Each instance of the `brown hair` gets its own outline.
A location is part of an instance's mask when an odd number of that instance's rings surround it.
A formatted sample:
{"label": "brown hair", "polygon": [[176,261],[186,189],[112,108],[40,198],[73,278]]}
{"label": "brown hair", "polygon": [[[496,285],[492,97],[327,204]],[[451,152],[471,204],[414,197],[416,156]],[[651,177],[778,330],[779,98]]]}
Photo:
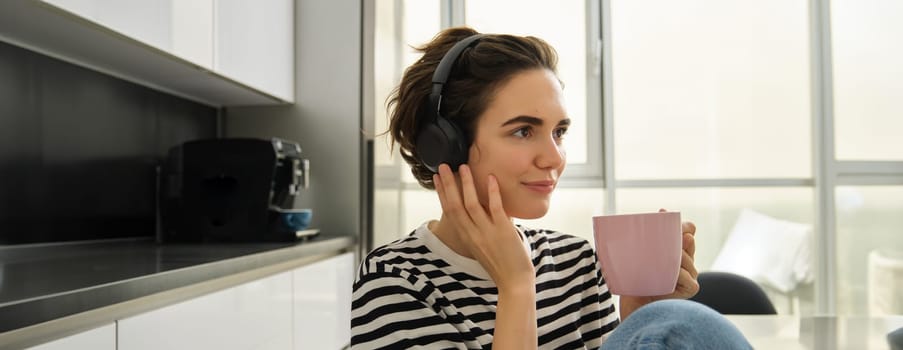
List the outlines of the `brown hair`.
{"label": "brown hair", "polygon": [[[482,37],[477,44],[463,51],[456,61],[444,87],[441,104],[441,114],[459,127],[470,144],[474,138],[476,121],[487,107],[498,88],[519,72],[535,69],[545,69],[556,73],[557,55],[553,48],[541,39],[529,36],[499,35],[492,34]],[[465,26],[443,30],[428,43],[416,49],[424,54],[421,58],[406,69],[400,83],[390,95],[388,104],[390,119],[389,132],[393,138],[392,145],[398,144],[403,158],[411,167],[412,174],[424,188],[433,189],[432,172],[419,161],[415,147],[417,133],[427,118],[419,118],[425,113],[431,113],[429,103],[432,76],[438,64],[447,51],[457,42],[478,32]]]}

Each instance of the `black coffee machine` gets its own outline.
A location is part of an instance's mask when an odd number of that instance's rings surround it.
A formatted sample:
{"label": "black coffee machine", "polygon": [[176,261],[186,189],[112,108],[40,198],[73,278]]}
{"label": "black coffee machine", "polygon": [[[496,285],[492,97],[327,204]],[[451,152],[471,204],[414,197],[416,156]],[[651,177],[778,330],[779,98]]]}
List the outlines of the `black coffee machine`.
{"label": "black coffee machine", "polygon": [[161,229],[158,233],[161,242],[257,242],[290,241],[297,239],[296,230],[282,224],[280,213],[286,209],[293,209],[295,199],[301,189],[308,187],[309,171],[309,160],[301,158],[301,147],[296,143],[280,139],[224,138],[189,141],[171,149],[161,177]]}

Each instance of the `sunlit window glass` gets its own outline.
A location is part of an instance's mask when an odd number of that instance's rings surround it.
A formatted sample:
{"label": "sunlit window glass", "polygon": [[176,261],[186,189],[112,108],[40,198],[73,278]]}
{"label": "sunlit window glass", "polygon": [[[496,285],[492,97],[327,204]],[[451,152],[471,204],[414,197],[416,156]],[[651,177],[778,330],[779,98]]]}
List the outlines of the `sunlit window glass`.
{"label": "sunlit window glass", "polygon": [[900,238],[903,231],[903,186],[843,186],[837,188],[835,195],[837,215],[837,239],[836,266],[837,310],[839,314],[874,315],[903,314],[903,245]]}
{"label": "sunlit window glass", "polygon": [[844,160],[903,160],[903,101],[903,27],[903,2],[896,0],[832,0],[831,4],[833,77],[834,85],[834,104],[836,147],[836,158]]}
{"label": "sunlit window glass", "polygon": [[[374,69],[375,96],[374,101],[375,120],[376,134],[388,130],[387,99],[392,90],[398,83],[405,68],[419,58],[419,54],[412,48],[427,43],[440,29],[440,18],[439,1],[417,1],[413,0],[393,1],[380,0],[375,2]],[[394,156],[389,151],[389,134],[375,138],[375,165],[380,166],[390,165],[396,162],[402,162],[397,154],[397,147]]]}
{"label": "sunlit window glass", "polygon": [[401,209],[401,200],[400,191],[396,189],[375,189],[373,194],[374,210],[373,222],[374,232],[373,242],[378,246],[379,245],[390,242],[403,236],[408,227],[400,227]]}
{"label": "sunlit window glass", "polygon": [[[375,129],[371,132],[378,134],[388,130],[387,100],[392,90],[398,83],[405,68],[420,56],[413,48],[426,43],[440,30],[440,1],[398,0],[379,0],[374,3],[375,14],[374,43],[374,91],[373,110]],[[387,134],[374,138],[374,152],[375,174],[373,240],[374,246],[378,246],[401,237],[411,228],[403,220],[405,216],[403,191],[404,183],[416,183],[410,173],[410,169],[401,159],[396,145],[395,152],[390,152],[390,138]],[[396,181],[400,177],[403,183]]]}
{"label": "sunlit window glass", "polygon": [[800,0],[699,0],[679,1],[657,0],[611,1],[611,15],[615,172],[618,179],[707,178],[790,178],[811,176],[811,133],[808,19],[808,2]]}
{"label": "sunlit window glass", "polygon": [[418,227],[428,220],[436,220],[440,218],[442,211],[437,192],[423,189],[416,189],[414,190],[406,190],[402,192],[402,214],[401,218],[402,228],[408,232]]}

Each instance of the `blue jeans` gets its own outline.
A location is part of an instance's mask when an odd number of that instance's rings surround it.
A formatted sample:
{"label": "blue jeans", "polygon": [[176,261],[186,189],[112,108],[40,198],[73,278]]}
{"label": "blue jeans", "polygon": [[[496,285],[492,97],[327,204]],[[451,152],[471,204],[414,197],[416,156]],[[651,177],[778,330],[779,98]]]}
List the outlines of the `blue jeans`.
{"label": "blue jeans", "polygon": [[614,330],[603,345],[601,349],[716,349],[720,350],[743,349],[753,349],[737,328],[719,313],[704,305],[689,300],[663,300],[648,304],[635,311]]}

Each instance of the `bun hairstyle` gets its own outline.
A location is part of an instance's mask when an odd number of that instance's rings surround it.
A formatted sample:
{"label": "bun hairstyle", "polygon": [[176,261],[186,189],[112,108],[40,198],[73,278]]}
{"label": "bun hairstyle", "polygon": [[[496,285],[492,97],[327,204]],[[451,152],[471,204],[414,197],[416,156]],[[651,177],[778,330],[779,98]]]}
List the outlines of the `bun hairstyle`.
{"label": "bun hairstyle", "polygon": [[[556,73],[557,55],[553,48],[541,39],[529,36],[484,34],[474,43],[465,48],[455,60],[448,77],[442,89],[441,101],[438,105],[438,114],[454,124],[461,133],[465,147],[465,157],[475,135],[475,128],[478,118],[486,109],[498,88],[520,72],[542,68]],[[433,76],[439,63],[448,51],[459,41],[481,33],[469,28],[457,27],[443,30],[428,43],[415,49],[423,53],[422,57],[406,69],[399,84],[390,96],[388,104],[390,120],[389,131],[393,140],[393,147],[397,142],[402,157],[411,167],[412,174],[424,188],[434,189],[432,178],[433,172],[422,160],[418,153],[417,138],[426,125],[435,121],[437,106],[429,103],[433,85]]]}

